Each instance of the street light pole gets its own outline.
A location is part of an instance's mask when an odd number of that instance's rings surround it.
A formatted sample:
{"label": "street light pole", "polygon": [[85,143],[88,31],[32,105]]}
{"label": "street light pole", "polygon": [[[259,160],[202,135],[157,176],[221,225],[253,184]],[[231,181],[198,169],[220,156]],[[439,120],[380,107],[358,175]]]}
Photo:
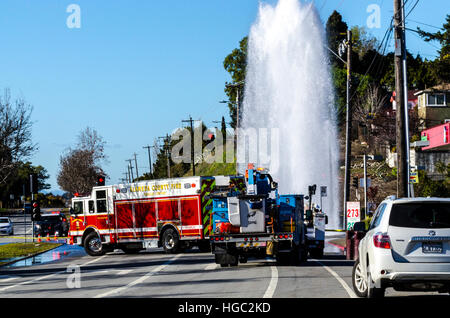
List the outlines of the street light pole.
{"label": "street light pole", "polygon": [[350,181],[351,159],[351,138],[352,116],[352,112],[350,99],[351,79],[351,62],[352,40],[352,34],[350,30],[347,30],[347,72],[346,95],[346,139],[345,162],[344,192],[343,212],[343,228],[345,228],[346,220],[346,204],[350,197]]}

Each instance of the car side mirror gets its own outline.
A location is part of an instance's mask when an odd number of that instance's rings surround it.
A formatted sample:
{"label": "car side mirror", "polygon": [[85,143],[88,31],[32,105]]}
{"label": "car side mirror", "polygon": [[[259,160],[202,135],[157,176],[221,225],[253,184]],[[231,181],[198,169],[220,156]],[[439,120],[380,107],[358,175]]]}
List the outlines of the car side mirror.
{"label": "car side mirror", "polygon": [[366,226],[364,222],[356,222],[353,227],[353,231],[364,232],[366,232]]}

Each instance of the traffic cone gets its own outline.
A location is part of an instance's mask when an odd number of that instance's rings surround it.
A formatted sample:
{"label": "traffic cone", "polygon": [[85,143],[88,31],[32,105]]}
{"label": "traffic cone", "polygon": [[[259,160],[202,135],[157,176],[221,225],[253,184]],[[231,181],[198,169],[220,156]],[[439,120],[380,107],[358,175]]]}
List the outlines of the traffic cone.
{"label": "traffic cone", "polygon": [[37,242],[41,242],[41,235],[39,232]]}
{"label": "traffic cone", "polygon": [[46,241],[50,241],[50,236],[48,232]]}
{"label": "traffic cone", "polygon": [[57,239],[56,231],[54,235],[54,240],[57,241],[58,237]]}

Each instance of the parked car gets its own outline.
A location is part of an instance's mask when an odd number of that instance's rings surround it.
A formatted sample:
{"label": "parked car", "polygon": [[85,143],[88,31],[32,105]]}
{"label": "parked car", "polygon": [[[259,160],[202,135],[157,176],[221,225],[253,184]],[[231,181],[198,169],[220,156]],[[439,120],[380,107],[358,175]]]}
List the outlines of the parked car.
{"label": "parked car", "polygon": [[[434,291],[450,293],[450,199],[438,198],[408,198],[398,199],[391,197],[382,202],[375,212],[365,237],[360,241],[358,258],[355,262],[352,277],[354,291],[360,297],[380,297],[384,296],[386,288],[391,287],[398,291]],[[357,222],[353,230],[365,231],[364,222]]]}
{"label": "parked car", "polygon": [[58,211],[54,211],[48,213],[42,214],[39,221],[35,221],[34,226],[34,232],[36,237],[40,235],[43,236],[51,235],[62,236],[68,236],[69,225],[66,217],[63,212]]}
{"label": "parked car", "polygon": [[13,225],[11,221],[8,217],[0,217],[0,234],[8,235],[12,235],[14,234]]}

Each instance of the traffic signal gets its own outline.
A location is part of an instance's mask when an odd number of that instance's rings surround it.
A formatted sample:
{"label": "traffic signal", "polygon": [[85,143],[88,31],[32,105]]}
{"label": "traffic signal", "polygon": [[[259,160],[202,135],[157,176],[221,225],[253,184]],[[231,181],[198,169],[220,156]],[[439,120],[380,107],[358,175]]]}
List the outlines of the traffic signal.
{"label": "traffic signal", "polygon": [[32,221],[39,221],[41,217],[41,214],[39,202],[35,201],[34,203],[33,201],[32,219]]}
{"label": "traffic signal", "polygon": [[353,187],[358,188],[359,187],[358,180],[359,182],[358,177],[353,177]]}
{"label": "traffic signal", "polygon": [[308,187],[310,197],[312,195],[315,195],[316,189],[316,185],[313,185]]}
{"label": "traffic signal", "polygon": [[213,141],[215,140],[215,136],[214,134],[210,132],[210,133],[207,134],[207,140],[212,142]]}
{"label": "traffic signal", "polygon": [[98,176],[97,177],[97,186],[104,186],[105,184],[105,176],[101,175],[100,175]]}

